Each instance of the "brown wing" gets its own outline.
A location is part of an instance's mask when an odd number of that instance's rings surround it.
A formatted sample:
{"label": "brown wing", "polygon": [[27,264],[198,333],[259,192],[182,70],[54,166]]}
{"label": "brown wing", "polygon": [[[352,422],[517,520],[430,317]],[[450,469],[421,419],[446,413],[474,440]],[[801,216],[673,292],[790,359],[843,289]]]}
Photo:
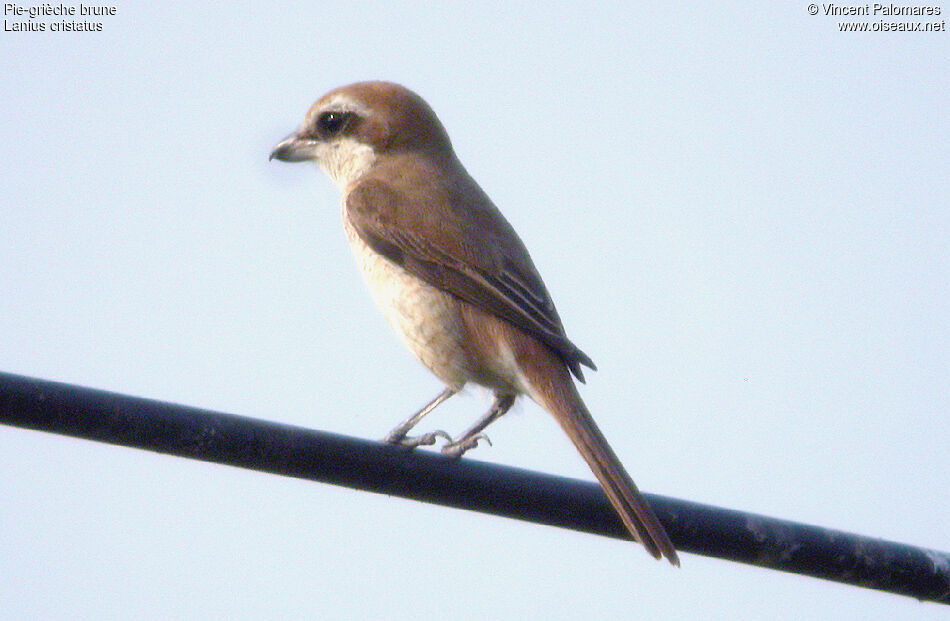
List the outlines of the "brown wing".
{"label": "brown wing", "polygon": [[[596,369],[591,359],[567,338],[553,303],[522,243],[508,223],[474,183],[448,188],[429,184],[424,192],[401,192],[378,179],[367,179],[348,192],[345,206],[347,216],[358,234],[370,248],[432,285],[507,321],[542,341],[554,350],[580,381],[584,381],[580,364]],[[439,204],[419,204],[410,197],[415,193]],[[477,247],[473,246],[471,232],[473,228],[482,232]]]}

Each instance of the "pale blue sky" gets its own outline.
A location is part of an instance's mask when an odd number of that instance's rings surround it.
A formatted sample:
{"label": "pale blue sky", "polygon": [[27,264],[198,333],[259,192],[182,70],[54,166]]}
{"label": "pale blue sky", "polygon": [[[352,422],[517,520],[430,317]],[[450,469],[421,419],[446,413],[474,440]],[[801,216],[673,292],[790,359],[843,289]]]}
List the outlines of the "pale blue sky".
{"label": "pale blue sky", "polygon": [[[340,226],[337,189],[314,167],[267,162],[272,146],[297,126],[311,101],[338,84],[377,77],[402,82],[426,97],[446,125],[461,159],[522,235],[558,305],[569,334],[598,364],[581,393],[636,480],[645,490],[949,551],[950,379],[948,33],[839,33],[834,18],[808,15],[806,3],[598,4],[596,9],[526,2],[475,8],[455,3],[141,3],[122,3],[97,33],[0,33],[2,100],[0,191],[0,369],[375,439],[437,392],[440,386],[393,338],[359,279]],[[461,618],[926,619],[939,610],[912,600],[685,554],[680,571],[652,561],[633,544],[321,485],[0,426],[0,611],[5,619],[111,619],[412,618],[449,614]],[[591,475],[547,415],[528,402],[491,428],[493,444],[470,457],[583,478]],[[427,425],[462,430],[487,404],[478,392],[435,413]]]}

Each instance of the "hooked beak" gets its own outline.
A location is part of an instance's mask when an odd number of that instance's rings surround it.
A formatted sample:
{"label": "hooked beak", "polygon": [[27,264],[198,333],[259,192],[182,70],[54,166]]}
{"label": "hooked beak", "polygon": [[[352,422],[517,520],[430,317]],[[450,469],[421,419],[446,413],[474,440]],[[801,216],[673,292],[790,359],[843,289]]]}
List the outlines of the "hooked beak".
{"label": "hooked beak", "polygon": [[275,146],[269,157],[269,161],[275,159],[286,162],[298,162],[312,160],[316,158],[316,149],[318,142],[312,139],[299,137],[295,132],[289,136]]}

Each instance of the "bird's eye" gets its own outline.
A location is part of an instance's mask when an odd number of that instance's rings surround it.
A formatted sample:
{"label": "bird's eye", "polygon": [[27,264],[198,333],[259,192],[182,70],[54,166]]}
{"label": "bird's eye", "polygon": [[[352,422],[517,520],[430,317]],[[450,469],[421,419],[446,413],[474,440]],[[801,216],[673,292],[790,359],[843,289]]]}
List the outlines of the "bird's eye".
{"label": "bird's eye", "polygon": [[321,113],[317,120],[317,128],[322,137],[331,137],[343,130],[352,113],[333,111]]}

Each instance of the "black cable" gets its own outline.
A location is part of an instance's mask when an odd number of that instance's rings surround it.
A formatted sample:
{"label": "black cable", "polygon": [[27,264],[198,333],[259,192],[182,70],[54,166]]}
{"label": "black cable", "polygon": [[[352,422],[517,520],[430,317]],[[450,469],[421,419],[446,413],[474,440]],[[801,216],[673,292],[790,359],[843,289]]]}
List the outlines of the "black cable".
{"label": "black cable", "polygon": [[[624,539],[630,538],[597,484],[466,459],[455,461],[430,451],[411,452],[394,446],[286,425],[0,372],[0,423],[312,480]],[[950,554],[852,534],[645,493],[678,550],[910,596],[950,605]]]}

